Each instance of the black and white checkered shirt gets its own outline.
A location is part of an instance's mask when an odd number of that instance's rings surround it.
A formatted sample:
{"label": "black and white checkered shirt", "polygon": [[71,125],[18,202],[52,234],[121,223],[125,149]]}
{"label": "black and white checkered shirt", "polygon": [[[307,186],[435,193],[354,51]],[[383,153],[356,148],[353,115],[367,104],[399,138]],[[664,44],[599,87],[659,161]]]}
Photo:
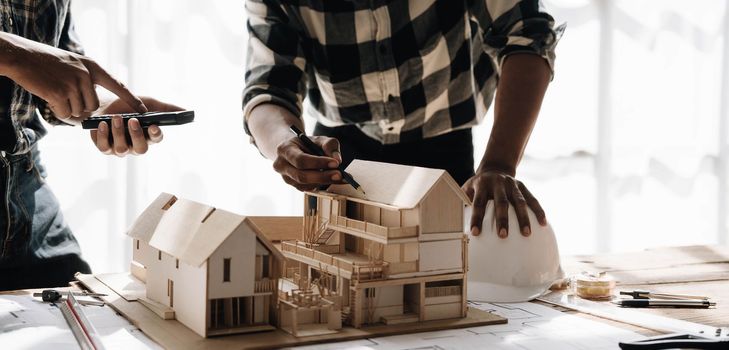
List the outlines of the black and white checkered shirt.
{"label": "black and white checkered shirt", "polygon": [[[513,53],[531,53],[541,56],[553,67],[555,46],[564,26],[554,28],[554,19],[542,10],[538,1],[518,0],[350,0],[246,0],[249,36],[243,104],[245,121],[256,105],[275,102],[300,117],[304,112],[326,126],[356,125],[366,134],[384,144],[389,144],[422,139],[473,126],[483,118],[493,99],[501,64],[506,56]],[[309,102],[306,108],[301,108],[305,91]]]}

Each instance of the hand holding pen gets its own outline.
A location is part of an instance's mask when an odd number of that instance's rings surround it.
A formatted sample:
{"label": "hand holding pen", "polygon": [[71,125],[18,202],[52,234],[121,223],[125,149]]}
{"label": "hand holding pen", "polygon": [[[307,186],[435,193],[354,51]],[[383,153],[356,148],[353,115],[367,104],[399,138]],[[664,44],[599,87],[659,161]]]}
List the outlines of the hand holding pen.
{"label": "hand holding pen", "polygon": [[277,154],[273,164],[274,169],[280,174],[285,182],[301,191],[309,191],[317,189],[322,186],[337,183],[342,183],[342,173],[338,170],[342,160],[339,141],[331,137],[313,136],[308,138],[322,150],[321,155],[315,154],[308,150],[301,140],[297,137],[293,137],[279,144],[276,150]]}
{"label": "hand holding pen", "polygon": [[[291,124],[290,129],[297,137],[302,143],[307,151],[318,156],[326,156],[324,149],[318,145],[301,130],[297,127]],[[350,174],[345,171],[340,159],[338,169],[340,171],[342,179],[344,182],[350,185],[363,196],[366,195],[362,188],[357,182]],[[337,150],[337,154],[341,155]]]}

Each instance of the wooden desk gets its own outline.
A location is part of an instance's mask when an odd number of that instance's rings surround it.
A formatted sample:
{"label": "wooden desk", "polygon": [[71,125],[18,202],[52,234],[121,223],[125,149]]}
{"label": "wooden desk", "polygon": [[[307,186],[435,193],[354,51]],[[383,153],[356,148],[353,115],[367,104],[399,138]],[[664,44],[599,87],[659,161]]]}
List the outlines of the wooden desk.
{"label": "wooden desk", "polygon": [[[564,257],[562,263],[566,273],[570,275],[586,271],[605,271],[617,279],[617,290],[643,289],[658,292],[709,296],[712,300],[717,302],[717,308],[707,309],[645,308],[639,311],[719,327],[729,327],[729,246],[686,246],[652,249],[638,252],[574,256]],[[648,336],[656,333],[628,325],[621,325],[616,322],[606,321],[611,324],[620,326]]]}
{"label": "wooden desk", "polygon": [[[689,246],[654,249],[638,252],[563,257],[563,267],[568,275],[578,273],[585,270],[610,272],[618,281],[618,290],[646,289],[659,292],[708,295],[717,303],[717,307],[712,309],[640,309],[641,312],[653,313],[673,318],[719,327],[729,327],[729,246]],[[649,336],[656,335],[654,331],[579,313],[558,307],[554,308],[568,313],[602,322]],[[217,339],[224,342],[224,338]]]}

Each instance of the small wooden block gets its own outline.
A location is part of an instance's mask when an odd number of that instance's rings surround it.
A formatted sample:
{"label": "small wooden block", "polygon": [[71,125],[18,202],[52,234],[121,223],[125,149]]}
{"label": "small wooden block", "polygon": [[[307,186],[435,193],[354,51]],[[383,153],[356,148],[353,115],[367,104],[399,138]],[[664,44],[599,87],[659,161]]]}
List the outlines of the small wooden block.
{"label": "small wooden block", "polygon": [[143,304],[163,320],[175,320],[175,312],[173,309],[155,301],[149,299],[145,297],[137,298],[137,301]]}
{"label": "small wooden block", "polygon": [[393,325],[418,322],[420,318],[415,314],[402,314],[404,315],[384,316],[382,317],[383,321],[386,325]]}
{"label": "small wooden block", "polygon": [[[301,324],[296,326],[296,337],[306,337],[328,335],[332,335],[337,334],[340,330],[332,330],[328,329],[326,324]],[[285,327],[283,330],[292,335],[293,330],[289,327]]]}

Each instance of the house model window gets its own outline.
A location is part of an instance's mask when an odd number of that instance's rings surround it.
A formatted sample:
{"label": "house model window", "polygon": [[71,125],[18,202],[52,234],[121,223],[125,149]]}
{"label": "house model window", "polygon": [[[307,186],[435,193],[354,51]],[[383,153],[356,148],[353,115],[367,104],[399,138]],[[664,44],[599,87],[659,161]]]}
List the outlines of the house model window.
{"label": "house model window", "polygon": [[223,282],[230,282],[230,266],[231,258],[224,258],[223,269]]}
{"label": "house model window", "polygon": [[264,256],[262,260],[262,278],[269,278],[271,277],[270,272],[270,267],[269,258],[268,256]]}

